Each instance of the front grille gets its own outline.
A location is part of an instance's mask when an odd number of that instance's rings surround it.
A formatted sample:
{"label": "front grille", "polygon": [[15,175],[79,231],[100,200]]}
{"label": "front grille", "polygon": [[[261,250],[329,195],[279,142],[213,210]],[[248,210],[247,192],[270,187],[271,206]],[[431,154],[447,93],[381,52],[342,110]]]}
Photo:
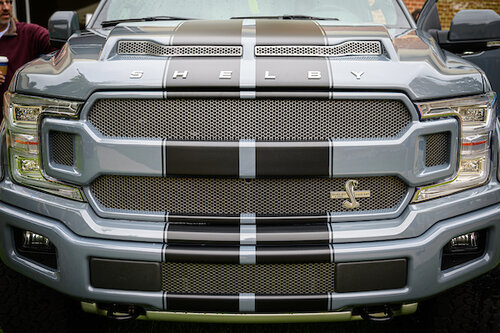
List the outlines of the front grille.
{"label": "front grille", "polygon": [[359,185],[358,190],[371,190],[370,198],[358,198],[361,207],[349,211],[341,206],[346,199],[330,199],[330,191],[344,191],[346,178],[270,178],[249,180],[233,178],[200,178],[109,176],[101,176],[92,183],[91,190],[97,201],[106,209],[114,209],[134,211],[167,212],[179,214],[196,214],[216,216],[223,215],[238,215],[242,213],[254,213],[267,216],[280,215],[319,215],[328,212],[367,211],[389,209],[393,209],[401,203],[407,191],[406,185],[397,177],[375,177],[357,178]]}
{"label": "front grille", "polygon": [[179,263],[162,263],[162,278],[163,290],[170,293],[191,294],[234,294],[243,293],[291,295],[304,294],[322,294],[334,291],[335,263],[289,264],[259,264],[253,265],[219,264]]}
{"label": "front grille", "polygon": [[65,133],[57,131],[51,131],[49,135],[50,145],[50,152],[51,158],[55,163],[68,166],[74,166],[74,151],[73,134]]}
{"label": "front grille", "polygon": [[450,148],[451,144],[450,139],[450,133],[439,133],[425,136],[426,145],[426,149],[425,162],[426,167],[438,166],[450,163]]}
{"label": "front grille", "polygon": [[94,104],[89,114],[89,120],[104,136],[117,137],[163,138],[171,140],[224,141],[237,141],[241,139],[254,139],[264,141],[324,141],[330,139],[386,138],[397,136],[411,123],[411,116],[406,106],[399,100],[341,100],[299,99],[166,99],[101,99]]}

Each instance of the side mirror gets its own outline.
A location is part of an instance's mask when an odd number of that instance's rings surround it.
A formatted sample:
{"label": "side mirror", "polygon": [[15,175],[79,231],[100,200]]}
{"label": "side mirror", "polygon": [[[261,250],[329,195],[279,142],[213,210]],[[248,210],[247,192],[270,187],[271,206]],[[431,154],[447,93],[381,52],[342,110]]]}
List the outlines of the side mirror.
{"label": "side mirror", "polygon": [[72,34],[79,30],[79,22],[77,13],[73,11],[57,11],[50,17],[48,26],[49,34],[50,41],[53,46],[59,46],[65,43],[69,38]]}
{"label": "side mirror", "polygon": [[477,41],[500,40],[500,16],[494,10],[462,10],[455,15],[451,24],[448,36],[449,41]]}

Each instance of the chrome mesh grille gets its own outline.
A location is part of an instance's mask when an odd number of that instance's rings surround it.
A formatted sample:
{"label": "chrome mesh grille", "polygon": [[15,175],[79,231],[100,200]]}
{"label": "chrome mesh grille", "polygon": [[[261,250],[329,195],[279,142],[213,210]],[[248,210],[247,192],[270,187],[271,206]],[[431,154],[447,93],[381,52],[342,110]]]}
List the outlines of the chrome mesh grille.
{"label": "chrome mesh grille", "polygon": [[353,210],[346,210],[342,205],[345,199],[330,199],[330,191],[344,191],[346,178],[270,178],[249,180],[233,178],[200,178],[109,176],[101,176],[91,184],[91,190],[95,198],[103,208],[133,211],[168,212],[178,214],[196,214],[217,216],[222,215],[238,215],[242,213],[254,213],[264,215],[319,215],[328,212],[365,211],[393,209],[401,203],[407,191],[406,185],[396,177],[375,177],[357,178],[360,190],[371,190],[370,198],[359,198],[360,207]]}
{"label": "chrome mesh grille", "polygon": [[201,45],[197,46],[168,46],[149,41],[119,41],[118,46],[117,53],[127,55],[139,55],[162,56],[242,56],[242,46],[205,46]]}
{"label": "chrome mesh grille", "polygon": [[101,99],[94,104],[89,114],[89,120],[104,136],[122,137],[166,138],[170,140],[235,141],[242,139],[253,139],[265,141],[323,141],[329,139],[375,138],[385,138],[397,136],[411,121],[410,112],[400,100],[341,100],[297,99],[259,99],[255,100],[233,99]]}
{"label": "chrome mesh grille", "polygon": [[428,135],[425,137],[426,143],[426,159],[425,163],[426,167],[438,166],[441,165],[448,164],[450,160],[450,133],[439,133],[437,134]]}
{"label": "chrome mesh grille", "polygon": [[338,45],[326,46],[255,46],[255,56],[338,56],[378,55],[382,55],[383,51],[381,43],[377,41],[350,41]]}
{"label": "chrome mesh grille", "polygon": [[219,264],[179,263],[162,263],[162,274],[163,290],[170,293],[193,294],[233,294],[244,293],[289,295],[306,294],[321,294],[334,291],[335,263],[287,264],[259,264],[253,265]]}
{"label": "chrome mesh grille", "polygon": [[50,145],[50,153],[51,157],[55,163],[68,166],[73,166],[74,162],[74,151],[73,136],[72,134],[55,131],[51,131],[49,135]]}

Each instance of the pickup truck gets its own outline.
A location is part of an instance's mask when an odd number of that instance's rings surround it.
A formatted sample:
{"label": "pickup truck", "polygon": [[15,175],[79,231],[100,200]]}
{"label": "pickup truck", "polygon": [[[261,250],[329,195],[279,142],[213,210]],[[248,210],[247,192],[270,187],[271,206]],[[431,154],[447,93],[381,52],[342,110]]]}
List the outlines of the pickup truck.
{"label": "pickup truck", "polygon": [[55,12],[48,25],[52,42],[61,44],[61,50],[31,62],[17,72],[4,99],[4,119],[1,130],[0,235],[0,326],[6,332],[62,332],[84,327],[83,311],[118,319],[243,323],[327,322],[357,320],[385,321],[404,314],[421,314],[432,332],[500,332],[500,198],[498,98],[488,78],[499,80],[498,67],[486,72],[478,64],[500,49],[500,16],[492,10],[464,10],[455,15],[449,30],[442,30],[436,0],[427,1],[416,24],[401,0],[148,0],[102,0],[86,30],[79,30],[75,12]]}

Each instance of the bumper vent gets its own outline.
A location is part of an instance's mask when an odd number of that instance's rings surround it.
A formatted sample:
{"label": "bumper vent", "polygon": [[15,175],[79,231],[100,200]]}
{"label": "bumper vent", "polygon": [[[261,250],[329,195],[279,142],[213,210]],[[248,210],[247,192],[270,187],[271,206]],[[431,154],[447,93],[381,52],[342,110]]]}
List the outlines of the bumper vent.
{"label": "bumper vent", "polygon": [[52,161],[55,163],[68,166],[74,166],[74,136],[71,134],[55,131],[51,131],[49,136],[50,144],[50,153]]}
{"label": "bumper vent", "polygon": [[425,163],[426,167],[430,167],[444,165],[450,163],[450,148],[451,150],[450,134],[446,132],[447,133],[441,133],[429,135],[425,137],[426,144],[426,148]]}
{"label": "bumper vent", "polygon": [[103,176],[92,182],[91,191],[96,199],[104,209],[119,210],[163,212],[186,215],[197,214],[213,216],[230,215],[238,215],[242,213],[254,213],[265,216],[286,215],[302,216],[307,215],[323,215],[327,212],[394,210],[403,200],[407,191],[406,185],[397,177],[374,177],[358,178],[359,190],[371,190],[370,198],[359,198],[360,207],[353,210],[346,210],[342,205],[345,199],[330,199],[330,191],[344,191],[346,178],[282,178],[245,180],[234,178],[200,178],[109,176]]}
{"label": "bumper vent", "polygon": [[347,100],[271,99],[254,100],[236,99],[101,99],[94,104],[89,114],[89,120],[104,136],[119,137],[164,138],[170,140],[225,141],[237,141],[241,139],[254,139],[264,141],[324,141],[330,139],[380,138],[396,137],[411,123],[411,116],[406,106],[399,100]]}
{"label": "bumper vent", "polygon": [[269,295],[323,294],[334,291],[335,263],[289,264],[258,264],[254,265],[220,264],[178,263],[162,263],[162,282],[163,290],[170,293],[191,294],[227,294],[250,293]]}

